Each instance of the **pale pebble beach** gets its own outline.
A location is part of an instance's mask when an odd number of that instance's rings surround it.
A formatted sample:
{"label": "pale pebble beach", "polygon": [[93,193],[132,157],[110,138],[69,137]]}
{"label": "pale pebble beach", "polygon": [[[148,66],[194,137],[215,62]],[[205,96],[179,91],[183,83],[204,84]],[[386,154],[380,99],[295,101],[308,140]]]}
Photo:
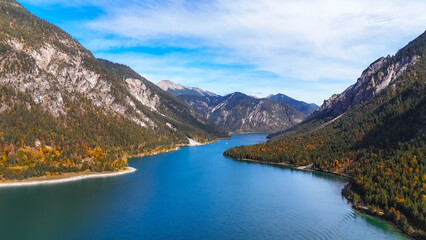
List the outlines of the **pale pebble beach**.
{"label": "pale pebble beach", "polygon": [[60,179],[44,180],[38,181],[16,182],[4,183],[0,183],[0,188],[3,187],[11,187],[30,186],[46,184],[51,184],[64,183],[68,182],[77,181],[90,178],[95,178],[110,177],[122,175],[134,172],[136,171],[136,169],[132,167],[127,167],[126,170],[117,172],[103,173],[90,174],[71,177]]}

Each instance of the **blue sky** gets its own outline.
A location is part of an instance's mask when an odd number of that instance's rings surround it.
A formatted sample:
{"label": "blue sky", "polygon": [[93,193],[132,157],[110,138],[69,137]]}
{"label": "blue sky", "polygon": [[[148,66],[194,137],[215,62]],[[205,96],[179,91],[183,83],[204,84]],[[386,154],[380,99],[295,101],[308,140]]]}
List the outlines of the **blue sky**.
{"label": "blue sky", "polygon": [[17,0],[26,8],[36,15],[57,25],[69,33],[98,57],[128,65],[154,83],[165,79],[189,86],[199,87],[220,94],[225,94],[237,91],[261,97],[277,93],[283,93],[299,100],[320,104],[334,93],[339,93],[355,82],[365,68],[372,62],[382,56],[391,55],[426,30],[426,1],[422,0],[276,0],[158,0],[100,0],[94,1],[72,0]]}

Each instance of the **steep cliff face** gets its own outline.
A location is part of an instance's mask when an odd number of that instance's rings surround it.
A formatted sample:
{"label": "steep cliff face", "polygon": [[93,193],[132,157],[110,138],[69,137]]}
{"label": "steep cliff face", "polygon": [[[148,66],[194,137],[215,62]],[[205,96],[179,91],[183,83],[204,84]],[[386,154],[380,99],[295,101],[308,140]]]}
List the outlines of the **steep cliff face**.
{"label": "steep cliff face", "polygon": [[370,99],[379,94],[387,87],[393,84],[395,79],[396,79],[404,73],[412,66],[416,64],[419,60],[421,56],[415,55],[401,57],[397,56],[392,57],[390,56],[380,58],[370,65],[362,74],[355,84],[346,89],[343,93],[333,95],[320,106],[315,114],[322,113],[327,113],[333,116],[337,116],[349,110],[355,106]]}
{"label": "steep cliff face", "polygon": [[[66,113],[63,98],[62,96],[64,92],[72,92],[84,94],[97,105],[105,104],[111,106],[114,101],[114,97],[109,94],[112,84],[100,78],[100,74],[96,73],[83,65],[82,62],[87,53],[83,52],[78,48],[74,55],[69,55],[53,44],[47,43],[35,48],[16,38],[12,37],[8,39],[3,39],[2,46],[8,50],[0,55],[0,83],[12,86],[22,92],[29,92],[34,96],[34,100],[37,104],[41,104],[47,111],[56,116]],[[68,48],[73,48],[77,46],[71,42],[64,42]]]}
{"label": "steep cliff face", "polygon": [[[200,134],[208,138],[213,138],[226,135],[209,123],[200,115],[129,68],[125,66],[98,60],[75,40],[62,30],[35,16],[30,13],[14,0],[0,0],[0,85],[28,95],[30,99],[20,101],[28,105],[35,104],[56,118],[72,117],[69,113],[70,105],[80,106],[82,113],[91,107],[95,107],[97,112],[112,116],[118,115],[140,126],[142,131],[148,129],[155,131],[163,131],[164,127],[175,133],[174,140],[180,143],[187,141],[187,137],[193,137]],[[8,103],[2,102],[3,109],[12,108],[14,103]]]}

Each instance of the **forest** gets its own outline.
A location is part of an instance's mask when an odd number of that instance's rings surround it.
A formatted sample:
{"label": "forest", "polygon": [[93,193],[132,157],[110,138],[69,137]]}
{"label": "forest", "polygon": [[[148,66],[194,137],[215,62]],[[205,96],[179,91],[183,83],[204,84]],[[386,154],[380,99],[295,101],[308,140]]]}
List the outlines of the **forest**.
{"label": "forest", "polygon": [[[119,170],[127,166],[127,157],[166,151],[188,143],[188,137],[203,143],[222,137],[228,137],[227,133],[211,124],[173,96],[163,91],[127,66],[97,59],[77,41],[58,27],[32,14],[14,0],[0,0],[0,181],[4,181],[71,172],[91,171],[96,172]],[[158,97],[157,109],[153,110],[130,93],[125,78],[140,79],[140,84],[154,94],[148,97]],[[110,87],[102,93],[98,84],[85,89],[91,74],[96,75]],[[104,99],[107,91],[116,107],[106,104],[94,104],[93,95]],[[42,54],[46,46],[56,54],[46,57]],[[37,62],[37,55],[45,58],[47,66]],[[135,116],[150,120],[149,124],[135,120]],[[85,77],[78,78],[76,73],[81,73]],[[51,107],[60,104],[59,108]]]}
{"label": "forest", "polygon": [[360,104],[333,121],[331,116],[315,116],[306,122],[280,135],[275,135],[267,143],[248,146],[241,146],[227,150],[223,155],[238,159],[249,159],[269,163],[286,163],[296,166],[304,166],[312,163],[312,168],[316,170],[350,176],[350,183],[344,194],[358,206],[368,206],[371,210],[396,223],[400,229],[411,236],[422,239],[426,238],[426,95],[426,89],[425,85],[426,77],[426,38],[424,33],[422,38],[418,39],[397,53],[397,55],[419,54],[423,58],[407,72],[396,80],[394,86],[386,88],[382,93],[371,100]]}
{"label": "forest", "polygon": [[[95,172],[108,171],[116,171],[127,166],[127,157],[139,154],[151,154],[175,147],[179,144],[187,143],[179,134],[166,129],[155,131],[149,128],[144,128],[118,114],[114,115],[105,114],[102,110],[92,105],[88,99],[83,97],[77,100],[65,99],[67,115],[55,117],[33,102],[31,97],[25,93],[15,91],[11,87],[1,86],[0,91],[1,100],[0,123],[0,176],[3,180],[22,179],[65,172],[80,172],[88,169]],[[201,131],[199,137],[205,137]]]}

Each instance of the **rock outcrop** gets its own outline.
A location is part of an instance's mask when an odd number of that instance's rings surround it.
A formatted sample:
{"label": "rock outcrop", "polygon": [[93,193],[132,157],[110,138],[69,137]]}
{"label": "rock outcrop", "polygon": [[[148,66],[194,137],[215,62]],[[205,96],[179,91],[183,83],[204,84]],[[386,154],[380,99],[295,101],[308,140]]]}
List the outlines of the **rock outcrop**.
{"label": "rock outcrop", "polygon": [[315,114],[323,113],[327,113],[333,116],[337,116],[349,110],[355,106],[370,99],[379,94],[387,87],[393,84],[393,81],[407,71],[408,69],[419,61],[420,57],[421,56],[415,55],[398,58],[399,57],[393,57],[389,56],[380,58],[374,62],[361,74],[356,83],[348,88],[340,94],[334,94],[319,107]]}

